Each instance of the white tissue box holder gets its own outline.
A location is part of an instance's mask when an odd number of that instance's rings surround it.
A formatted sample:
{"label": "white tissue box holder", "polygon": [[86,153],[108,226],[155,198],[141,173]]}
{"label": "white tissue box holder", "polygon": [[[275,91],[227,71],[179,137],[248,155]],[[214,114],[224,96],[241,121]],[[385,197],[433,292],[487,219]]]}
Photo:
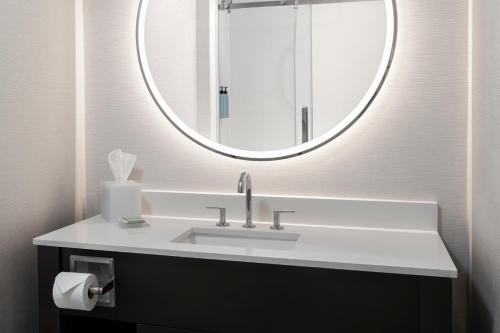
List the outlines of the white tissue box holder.
{"label": "white tissue box holder", "polygon": [[128,181],[124,183],[108,182],[102,183],[101,192],[101,216],[106,220],[110,222],[119,222],[121,218],[126,217],[128,218],[141,217],[142,213],[141,190],[141,186],[137,183],[132,181]]}

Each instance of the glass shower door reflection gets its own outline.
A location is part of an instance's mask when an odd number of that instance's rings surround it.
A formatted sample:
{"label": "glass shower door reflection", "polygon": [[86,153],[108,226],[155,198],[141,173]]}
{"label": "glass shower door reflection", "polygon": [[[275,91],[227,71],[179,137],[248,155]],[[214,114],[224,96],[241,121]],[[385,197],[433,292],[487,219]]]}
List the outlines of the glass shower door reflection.
{"label": "glass shower door reflection", "polygon": [[222,89],[222,104],[219,122],[219,143],[240,149],[260,151],[282,149],[295,146],[302,139],[301,116],[302,107],[307,106],[311,109],[311,52],[310,13],[305,5],[297,9],[292,6],[267,6],[269,7],[239,8],[229,11],[219,10],[219,82]]}

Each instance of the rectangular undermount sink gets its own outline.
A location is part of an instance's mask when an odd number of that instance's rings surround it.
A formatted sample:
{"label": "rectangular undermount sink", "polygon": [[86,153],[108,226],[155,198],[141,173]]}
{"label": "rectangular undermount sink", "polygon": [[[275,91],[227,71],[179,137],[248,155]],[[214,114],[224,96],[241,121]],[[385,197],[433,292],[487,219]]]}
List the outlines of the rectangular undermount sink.
{"label": "rectangular undermount sink", "polygon": [[280,250],[288,250],[294,247],[300,235],[296,233],[290,233],[279,231],[275,232],[267,231],[224,229],[196,227],[190,229],[184,233],[172,240],[172,242],[177,243],[193,244],[219,246],[225,246],[249,248],[271,249]]}

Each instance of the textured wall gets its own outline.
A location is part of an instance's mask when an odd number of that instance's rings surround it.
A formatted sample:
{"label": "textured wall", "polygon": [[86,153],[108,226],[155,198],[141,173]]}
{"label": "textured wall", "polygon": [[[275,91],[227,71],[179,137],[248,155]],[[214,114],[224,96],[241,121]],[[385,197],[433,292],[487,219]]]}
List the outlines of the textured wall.
{"label": "textured wall", "polygon": [[74,218],[74,16],[73,1],[61,0],[0,0],[0,113],[0,264],[2,275],[0,282],[0,331],[12,333],[28,333],[37,331],[36,251],[31,238],[72,222]]}
{"label": "textured wall", "polygon": [[[197,84],[196,79],[197,47],[196,2],[183,0],[151,1],[145,25],[145,43],[148,47],[148,62],[155,81],[161,94],[166,100],[170,100],[172,109],[179,110],[178,116],[193,128],[197,128]],[[170,22],[170,29],[165,29],[165,22]],[[165,57],[165,51],[169,56]]]}
{"label": "textured wall", "polygon": [[496,0],[475,1],[473,34],[474,38],[473,67],[473,208],[472,257],[472,278],[473,282],[472,295],[473,328],[472,333],[500,333],[500,179],[499,174],[500,168],[500,22],[497,17],[500,12],[500,2]]}
{"label": "textured wall", "polygon": [[137,169],[132,176],[146,186],[176,190],[235,191],[238,174],[243,170],[249,170],[254,177],[255,191],[261,193],[425,200],[437,200],[440,205],[440,231],[461,273],[461,279],[455,283],[454,294],[456,332],[463,332],[465,313],[465,275],[467,271],[468,256],[466,216],[467,62],[467,0],[398,0],[400,26],[398,43],[393,67],[380,94],[370,109],[355,126],[338,139],[322,148],[298,158],[273,162],[250,162],[234,160],[215,154],[198,146],[175,130],[157,109],[142,80],[136,55],[134,34],[137,0],[85,0],[85,7],[87,151],[87,217],[99,212],[98,186],[101,181],[112,178],[106,163],[106,154],[116,146],[139,155]]}

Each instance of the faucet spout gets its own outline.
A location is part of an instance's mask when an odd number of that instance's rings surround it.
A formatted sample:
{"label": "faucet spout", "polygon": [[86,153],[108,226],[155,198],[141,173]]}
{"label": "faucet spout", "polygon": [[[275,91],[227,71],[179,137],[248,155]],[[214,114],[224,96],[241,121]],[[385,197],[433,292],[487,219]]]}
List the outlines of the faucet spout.
{"label": "faucet spout", "polygon": [[245,201],[246,219],[246,223],[242,227],[249,228],[255,228],[255,224],[252,223],[252,183],[250,174],[247,172],[243,172],[240,176],[238,184],[238,193],[245,193]]}

